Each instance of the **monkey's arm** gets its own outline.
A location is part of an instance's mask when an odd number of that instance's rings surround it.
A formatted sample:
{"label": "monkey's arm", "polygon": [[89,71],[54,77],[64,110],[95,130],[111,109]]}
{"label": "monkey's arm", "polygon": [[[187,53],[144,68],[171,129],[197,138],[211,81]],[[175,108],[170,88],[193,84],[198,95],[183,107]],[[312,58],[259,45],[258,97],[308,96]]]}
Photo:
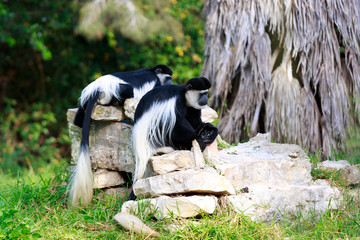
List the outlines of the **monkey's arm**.
{"label": "monkey's arm", "polygon": [[191,125],[188,120],[187,120],[183,118],[178,118],[171,136],[173,144],[174,144],[176,148],[179,148],[184,147],[188,149],[190,149],[192,145],[192,141],[195,139],[197,140],[199,144],[202,151],[205,149],[206,145],[201,137],[197,135],[195,130]]}
{"label": "monkey's arm", "polygon": [[205,144],[209,144],[213,142],[216,138],[218,134],[218,129],[209,123],[204,123],[201,119],[201,110],[196,109],[192,108],[188,107],[190,108],[187,108],[187,113],[186,118],[194,129],[195,129],[195,134],[201,138]]}

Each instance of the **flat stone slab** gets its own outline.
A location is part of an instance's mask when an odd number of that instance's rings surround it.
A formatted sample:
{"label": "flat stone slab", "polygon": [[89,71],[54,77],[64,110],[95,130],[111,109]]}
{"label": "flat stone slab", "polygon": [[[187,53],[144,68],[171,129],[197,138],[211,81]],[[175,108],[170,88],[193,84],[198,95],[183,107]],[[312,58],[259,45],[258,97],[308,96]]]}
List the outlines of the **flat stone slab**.
{"label": "flat stone slab", "polygon": [[186,170],[195,167],[195,164],[194,153],[190,151],[184,150],[180,151],[176,151],[158,156],[152,156],[150,159],[150,164],[155,175],[160,175],[171,172],[176,171]]}
{"label": "flat stone slab", "polygon": [[127,117],[125,116],[123,107],[117,106],[109,106],[95,105],[94,109],[93,109],[91,117],[93,120],[104,121],[121,121],[126,119]]}
{"label": "flat stone slab", "polygon": [[310,160],[300,146],[291,144],[280,144],[268,142],[267,140],[262,140],[260,141],[251,141],[219,151],[219,157],[221,161],[214,163],[215,167],[229,180],[236,190],[256,184],[280,185],[308,184],[311,180],[311,167]]}
{"label": "flat stone slab", "polygon": [[135,195],[141,198],[144,197],[154,197],[162,195],[177,195],[186,193],[223,195],[226,194],[235,194],[235,190],[230,183],[226,178],[220,175],[211,172],[203,171],[205,170],[199,171],[190,169],[183,171],[179,171],[156,176],[138,180],[134,183],[133,188]]}
{"label": "flat stone slab", "polygon": [[[90,125],[89,141],[90,147],[90,157],[93,169],[99,169],[97,168],[112,170],[129,172],[133,173],[134,171],[135,160],[132,152],[131,137],[132,125],[126,123],[110,121],[92,121]],[[78,157],[81,138],[82,134],[81,133],[82,129],[74,125],[73,122],[76,112],[72,109],[67,111],[67,117],[69,129],[69,134],[72,142],[71,149],[72,163],[75,164]]]}
{"label": "flat stone slab", "polygon": [[173,197],[165,196],[161,196],[157,198],[138,200],[140,201],[128,201],[123,204],[121,211],[123,213],[133,213],[138,214],[139,209],[143,209],[144,206],[146,206],[148,210],[156,212],[155,217],[159,219],[168,218],[174,216],[185,218],[193,217],[197,216],[202,212],[212,214],[215,210],[217,206],[217,198],[214,196],[181,196]]}
{"label": "flat stone slab", "polygon": [[119,172],[115,171],[111,171],[104,169],[97,169],[97,170],[94,175],[94,184],[93,188],[106,188],[116,186],[118,186],[125,183],[125,181],[124,179]]}
{"label": "flat stone slab", "polygon": [[331,187],[329,183],[324,180],[317,180],[316,182],[310,185],[275,186],[253,186],[248,188],[246,192],[240,193],[236,195],[225,196],[220,200],[224,203],[233,206],[235,210],[258,220],[262,220],[266,222],[270,222],[273,220],[281,220],[285,217],[297,217],[298,213],[305,214],[312,211],[312,213],[317,212],[317,213],[322,212],[330,208],[335,209],[339,207],[341,196],[340,191],[336,188]]}
{"label": "flat stone slab", "polygon": [[359,164],[352,166],[347,160],[331,161],[328,160],[323,162],[318,163],[318,166],[320,169],[341,170],[342,177],[346,182],[349,185],[356,185],[360,183],[360,164]]}
{"label": "flat stone slab", "polygon": [[215,121],[218,117],[218,116],[217,112],[213,109],[207,106],[208,107],[206,107],[202,109],[201,110],[201,117],[202,121],[206,123],[207,122],[211,123],[211,122]]}

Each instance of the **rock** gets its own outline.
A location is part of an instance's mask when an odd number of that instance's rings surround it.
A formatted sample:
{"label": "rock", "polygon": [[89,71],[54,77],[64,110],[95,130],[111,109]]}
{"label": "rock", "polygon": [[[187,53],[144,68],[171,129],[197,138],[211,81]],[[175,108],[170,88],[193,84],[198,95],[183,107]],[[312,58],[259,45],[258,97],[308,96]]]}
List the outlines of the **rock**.
{"label": "rock", "polygon": [[163,196],[159,196],[161,197],[150,199],[145,199],[137,201],[128,201],[123,204],[121,211],[123,213],[133,213],[138,214],[138,210],[143,208],[140,206],[147,206],[152,211],[156,212],[155,217],[159,219],[172,217],[173,216],[185,218],[193,217],[197,216],[202,212],[212,214],[215,210],[217,206],[217,198],[214,196],[179,196],[175,197]]}
{"label": "rock", "polygon": [[211,123],[211,122],[215,121],[218,117],[218,115],[216,111],[211,108],[207,106],[206,108],[202,109],[201,110],[201,117],[202,121],[206,123],[207,122]]}
{"label": "rock", "polygon": [[360,183],[360,171],[359,167],[360,165],[351,166],[351,165],[347,160],[331,161],[328,160],[323,162],[318,163],[318,167],[321,169],[340,170],[341,170],[341,174],[343,179],[345,180],[348,185],[356,185]]}
{"label": "rock", "polygon": [[235,210],[249,216],[253,219],[261,220],[266,222],[270,222],[273,220],[281,220],[285,217],[290,218],[296,216],[300,213],[305,214],[309,212],[322,212],[329,208],[336,209],[339,207],[341,196],[340,191],[336,188],[331,187],[328,182],[319,179],[318,181],[310,185],[274,186],[266,186],[266,185],[250,187],[248,189],[248,193],[240,193],[236,195],[226,196],[220,200],[224,203],[233,206]]}
{"label": "rock", "polygon": [[[89,141],[90,145],[90,157],[92,164],[92,168],[97,169],[99,168],[104,169],[128,172],[133,173],[135,162],[132,150],[131,140],[130,140],[132,125],[120,122],[92,121],[90,125]],[[72,143],[71,147],[72,163],[76,163],[78,156],[81,137],[81,129],[73,124],[73,120],[76,113],[73,109],[67,111],[67,116],[69,128],[69,133]]]}
{"label": "rock", "polygon": [[195,166],[194,153],[190,151],[183,150],[181,151],[176,151],[166,154],[159,156],[152,156],[150,159],[150,163],[155,175],[159,175],[175,171],[185,170],[196,167]]}
{"label": "rock", "polygon": [[126,116],[125,116],[123,107],[117,106],[109,106],[95,105],[94,109],[93,109],[91,117],[93,120],[104,121],[121,121],[126,119]]}
{"label": "rock", "polygon": [[203,155],[199,145],[197,141],[195,140],[193,140],[192,143],[192,150],[194,154],[195,165],[195,169],[200,169],[205,167],[205,163]]}
{"label": "rock", "polygon": [[271,142],[271,136],[270,132],[266,133],[259,133],[254,137],[250,139],[249,138],[249,142],[259,142],[257,143],[264,142]]}
{"label": "rock", "polygon": [[318,162],[318,167],[324,169],[326,168],[338,170],[343,169],[347,167],[350,167],[351,165],[348,161],[344,160],[334,161],[327,160],[319,163]]}
{"label": "rock", "polygon": [[149,227],[145,224],[137,217],[133,215],[129,214],[122,213],[120,212],[114,216],[115,221],[126,229],[126,230],[135,232],[136,233],[140,233],[149,236],[156,237],[160,237],[161,235],[157,232]]}
{"label": "rock", "polygon": [[232,194],[236,193],[234,189],[226,178],[217,174],[212,173],[204,171],[200,171],[189,169],[190,170],[180,171],[174,172],[147,178],[136,181],[133,187],[134,192],[136,196],[141,197],[147,197],[151,196],[155,197],[161,195],[183,194],[186,193],[213,194],[215,195]]}
{"label": "rock", "polygon": [[125,181],[119,172],[115,171],[109,171],[105,169],[97,169],[97,170],[94,175],[94,184],[93,188],[104,188],[108,187],[117,186],[125,183]]}
{"label": "rock", "polygon": [[307,214],[307,212],[318,213],[327,209],[332,208],[336,209],[339,205],[341,200],[340,191],[336,188],[331,187],[326,181],[320,180],[313,182],[310,174],[311,168],[310,160],[300,146],[291,144],[284,144],[270,143],[270,134],[260,134],[244,143],[219,151],[219,157],[221,161],[215,161],[214,168],[222,173],[231,183],[237,191],[236,195],[225,196],[220,198],[221,202],[233,206],[238,211],[250,216],[254,219],[260,219],[264,221],[269,222],[273,220],[281,220],[284,216],[289,217],[295,216],[299,213],[303,214]]}
{"label": "rock", "polygon": [[129,98],[131,99],[126,99],[124,103],[124,112],[127,118],[134,120],[134,114],[137,106],[140,100],[141,99]]}
{"label": "rock", "polygon": [[219,151],[219,157],[223,163],[215,163],[215,167],[229,180],[236,190],[239,190],[245,187],[256,184],[277,185],[281,186],[302,184],[306,184],[311,181],[311,177],[310,173],[311,169],[311,165],[309,159],[300,146],[291,144],[282,144],[272,143],[265,140],[257,141],[252,140],[246,143],[244,143]]}
{"label": "rock", "polygon": [[214,162],[219,160],[219,154],[217,145],[217,141],[215,140],[214,142],[206,146],[205,150],[203,152],[204,159],[205,159],[210,163]]}

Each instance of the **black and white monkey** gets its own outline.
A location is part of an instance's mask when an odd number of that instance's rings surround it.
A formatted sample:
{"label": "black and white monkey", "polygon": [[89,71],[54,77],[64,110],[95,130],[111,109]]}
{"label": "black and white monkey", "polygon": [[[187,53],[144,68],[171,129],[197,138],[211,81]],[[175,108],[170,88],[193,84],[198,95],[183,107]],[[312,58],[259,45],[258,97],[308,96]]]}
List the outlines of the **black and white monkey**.
{"label": "black and white monkey", "polygon": [[80,105],[74,120],[74,124],[82,128],[82,137],[80,145],[79,155],[76,167],[71,177],[70,186],[70,200],[73,205],[85,205],[91,202],[93,194],[93,179],[89,151],[89,135],[91,114],[95,103],[102,105],[108,105],[117,103],[123,105],[125,99],[134,97],[139,98],[155,87],[162,85],[171,84],[172,74],[172,70],[165,65],[158,65],[152,68],[143,69],[127,72],[121,72],[105,75],[97,79],[84,88],[80,97]]}
{"label": "black and white monkey", "polygon": [[142,69],[134,71],[113,73],[102,76],[97,79],[84,88],[80,97],[80,105],[74,120],[74,124],[82,128],[86,108],[89,103],[94,105],[96,101],[99,105],[111,105],[117,103],[121,106],[127,98],[131,98],[133,97],[139,99],[149,91],[155,87],[162,85],[171,84],[172,76],[172,70],[165,65],[158,65],[152,68]]}
{"label": "black and white monkey", "polygon": [[[211,86],[210,82],[204,77],[200,77],[191,79],[182,85],[168,85],[155,88],[147,93],[140,101],[135,112],[132,140],[134,154],[136,163],[133,178],[134,183],[143,177],[149,158],[160,149],[168,147],[175,149],[191,149],[192,142],[195,138],[199,144],[202,151],[205,149],[206,145],[214,141],[218,133],[217,129],[209,123],[202,122],[201,117],[201,109],[206,107],[208,102],[208,91]],[[134,198],[133,192],[130,198]]]}

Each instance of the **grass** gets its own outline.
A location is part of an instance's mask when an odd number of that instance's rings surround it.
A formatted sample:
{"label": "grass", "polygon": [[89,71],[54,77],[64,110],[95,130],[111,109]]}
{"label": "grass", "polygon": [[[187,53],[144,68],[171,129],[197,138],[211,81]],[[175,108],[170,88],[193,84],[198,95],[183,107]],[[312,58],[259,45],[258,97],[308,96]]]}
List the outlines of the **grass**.
{"label": "grass", "polygon": [[[36,176],[30,173],[15,177],[10,175],[0,174],[0,239],[146,239],[147,236],[136,234],[125,230],[113,220],[114,215],[120,211],[123,201],[119,195],[107,195],[97,192],[91,205],[82,209],[69,207],[66,196],[66,182],[68,177],[64,166],[60,166],[52,172],[54,173],[41,176]],[[360,239],[360,201],[349,194],[351,189],[344,189],[344,206],[339,210],[330,210],[321,215],[303,213],[298,219],[286,219],[281,222],[274,222],[267,224],[253,220],[242,214],[238,214],[228,209],[223,209],[215,214],[185,220],[173,218],[159,221],[145,214],[138,215],[150,226],[162,234],[161,239]],[[180,226],[176,231],[175,225]],[[324,173],[322,177],[327,178]]]}

